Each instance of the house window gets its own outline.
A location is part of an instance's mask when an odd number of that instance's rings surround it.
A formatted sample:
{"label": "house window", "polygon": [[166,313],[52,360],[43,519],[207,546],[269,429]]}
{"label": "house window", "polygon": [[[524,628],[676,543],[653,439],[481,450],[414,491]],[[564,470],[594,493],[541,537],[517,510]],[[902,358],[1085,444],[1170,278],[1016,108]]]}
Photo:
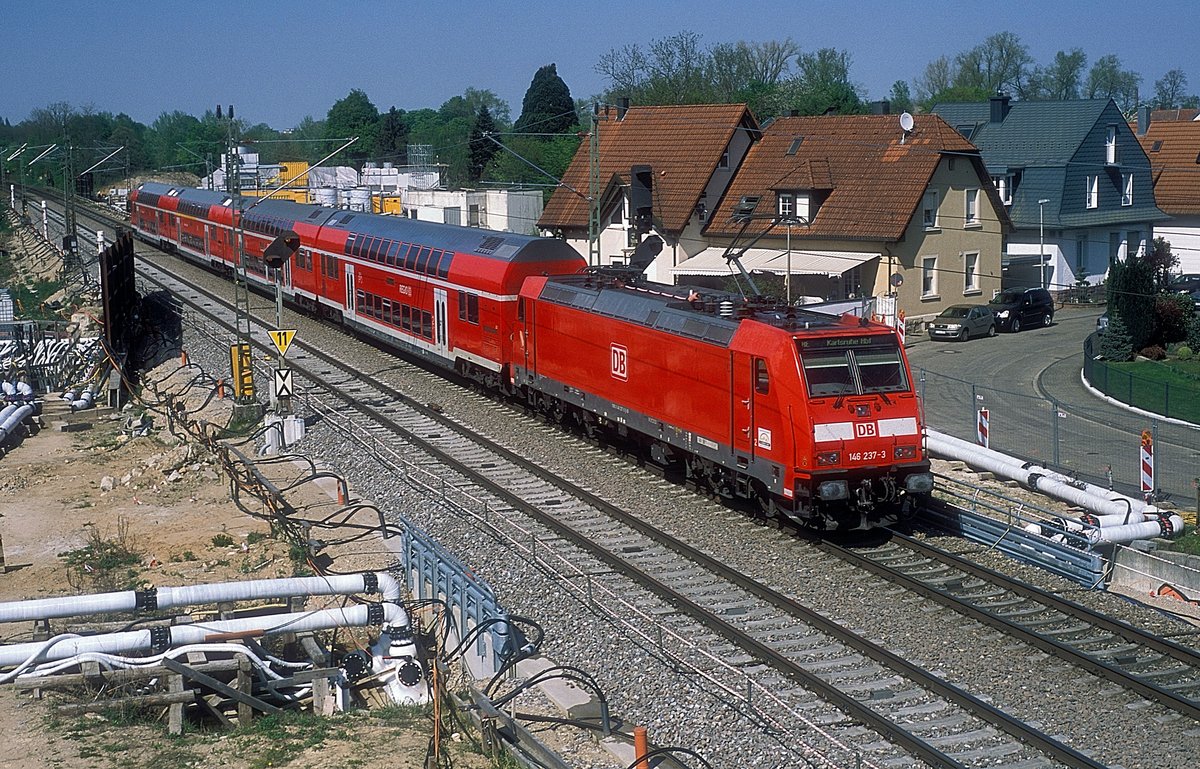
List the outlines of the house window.
{"label": "house window", "polygon": [[1139,257],[1145,257],[1144,247],[1145,245],[1143,240],[1141,231],[1134,230],[1127,233],[1127,252],[1132,255]]}
{"label": "house window", "polygon": [[1006,174],[1008,175],[993,176],[992,180],[1002,203],[1007,206],[1012,204],[1012,196],[1015,184],[1015,178],[1013,174]]}
{"label": "house window", "polygon": [[778,216],[782,219],[790,219],[794,217],[795,213],[795,193],[778,193]]}
{"label": "house window", "polygon": [[964,263],[963,267],[964,279],[964,294],[971,292],[975,292],[980,291],[978,270],[979,256],[978,252],[970,252],[964,254]]}
{"label": "house window", "polygon": [[929,298],[937,296],[937,274],[936,270],[937,256],[922,257],[922,298]]}
{"label": "house window", "polygon": [[621,225],[624,219],[624,208],[623,203],[616,205],[610,218],[610,224]]}
{"label": "house window", "polygon": [[1086,208],[1093,209],[1098,207],[1099,175],[1088,175],[1086,178]]}
{"label": "house window", "polygon": [[976,225],[980,224],[978,207],[979,193],[979,189],[969,189],[965,191],[965,224],[970,225]]}
{"label": "house window", "polygon": [[1131,173],[1122,174],[1123,188],[1121,203],[1122,206],[1131,206],[1133,203],[1134,181],[1134,175]]}
{"label": "house window", "polygon": [[1086,273],[1088,249],[1088,240],[1086,235],[1079,235],[1076,239],[1076,264],[1075,271],[1077,279],[1081,279]]}
{"label": "house window", "polygon": [[937,190],[930,190],[925,193],[922,206],[922,218],[923,226],[927,229],[933,229],[938,227],[938,204],[939,196]]}
{"label": "house window", "polygon": [[1109,260],[1110,264],[1116,263],[1120,259],[1122,242],[1121,233],[1116,231],[1109,234]]}
{"label": "house window", "polygon": [[468,204],[468,226],[475,227],[479,227],[482,221],[481,217],[480,206],[477,204]]}
{"label": "house window", "polygon": [[722,154],[718,163],[718,169],[729,169],[729,153],[726,149]]}
{"label": "house window", "polygon": [[1114,124],[1107,127],[1105,143],[1105,152],[1106,164],[1110,165],[1114,165],[1118,163],[1117,140],[1117,128]]}

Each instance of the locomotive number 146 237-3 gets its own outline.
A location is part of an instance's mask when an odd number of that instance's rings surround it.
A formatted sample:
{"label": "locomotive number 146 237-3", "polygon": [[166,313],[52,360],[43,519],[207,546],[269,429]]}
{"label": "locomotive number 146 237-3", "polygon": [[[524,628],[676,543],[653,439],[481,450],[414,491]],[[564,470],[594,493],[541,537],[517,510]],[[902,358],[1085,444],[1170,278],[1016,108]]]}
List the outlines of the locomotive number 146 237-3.
{"label": "locomotive number 146 237-3", "polygon": [[853,452],[849,452],[848,457],[851,462],[870,461],[887,460],[887,449],[881,449],[880,450]]}

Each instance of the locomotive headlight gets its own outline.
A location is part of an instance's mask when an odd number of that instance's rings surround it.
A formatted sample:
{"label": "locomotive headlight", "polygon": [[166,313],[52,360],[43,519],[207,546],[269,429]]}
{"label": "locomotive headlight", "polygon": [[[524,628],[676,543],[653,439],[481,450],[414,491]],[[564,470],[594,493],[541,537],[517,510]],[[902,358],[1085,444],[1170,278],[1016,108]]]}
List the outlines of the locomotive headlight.
{"label": "locomotive headlight", "polygon": [[840,451],[830,451],[828,452],[821,452],[817,454],[817,466],[830,466],[840,464]]}
{"label": "locomotive headlight", "polygon": [[835,481],[826,481],[819,484],[817,488],[817,497],[825,501],[831,501],[849,498],[847,481],[841,480]]}
{"label": "locomotive headlight", "polygon": [[894,451],[894,458],[899,459],[914,459],[916,456],[916,446],[897,446]]}
{"label": "locomotive headlight", "polygon": [[927,493],[932,491],[934,482],[932,473],[915,473],[906,477],[905,482],[906,491],[913,493]]}
{"label": "locomotive headlight", "polygon": [[1009,317],[1010,311],[1006,309],[997,313],[997,317],[1002,319],[1006,319]]}

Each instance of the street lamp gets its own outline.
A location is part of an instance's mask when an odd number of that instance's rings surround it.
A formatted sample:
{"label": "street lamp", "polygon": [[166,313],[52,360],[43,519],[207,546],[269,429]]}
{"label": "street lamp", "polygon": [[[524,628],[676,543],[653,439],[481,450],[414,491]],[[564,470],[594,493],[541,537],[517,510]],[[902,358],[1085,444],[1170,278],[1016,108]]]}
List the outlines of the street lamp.
{"label": "street lamp", "polygon": [[1039,287],[1043,288],[1047,287],[1045,271],[1044,232],[1044,205],[1049,202],[1049,199],[1038,199],[1039,211],[1039,268],[1040,282]]}

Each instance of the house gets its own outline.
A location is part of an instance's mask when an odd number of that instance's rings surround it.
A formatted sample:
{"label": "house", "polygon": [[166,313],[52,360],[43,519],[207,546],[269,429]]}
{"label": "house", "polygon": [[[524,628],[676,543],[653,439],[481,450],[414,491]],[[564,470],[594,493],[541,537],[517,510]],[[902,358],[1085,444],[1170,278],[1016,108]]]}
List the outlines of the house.
{"label": "house", "polygon": [[772,273],[784,277],[782,293],[794,302],[799,296],[833,300],[880,297],[875,313],[888,316],[901,309],[910,319],[929,318],[950,304],[988,300],[1000,286],[1000,263],[1007,218],[976,148],[936,115],[875,115],[781,117],[763,129],[761,139],[753,144],[703,232],[711,246],[673,268],[672,273],[690,282],[727,276],[736,268],[725,261],[727,249],[741,254],[741,267],[751,274]]}
{"label": "house", "polygon": [[[749,147],[758,137],[758,124],[745,104],[642,106],[603,110],[597,117],[598,153],[593,167],[590,141],[584,141],[538,221],[539,227],[563,237],[595,265],[626,264],[638,241],[638,230],[661,236],[665,246],[645,272],[651,280],[671,282],[670,268],[706,247],[701,231]],[[590,196],[599,199],[598,252],[591,251],[589,239]],[[631,196],[644,198],[631,206]],[[593,181],[598,187],[592,195]]]}
{"label": "house", "polygon": [[1154,233],[1169,242],[1173,253],[1179,260],[1179,272],[1200,274],[1200,118],[1195,110],[1157,110],[1147,116],[1146,111],[1139,111],[1138,139],[1150,161],[1155,199],[1158,205],[1172,219],[1157,226]]}
{"label": "house", "polygon": [[1012,102],[1001,94],[984,103],[939,104],[932,109],[979,148],[996,188],[1013,224],[1004,255],[1005,286],[1043,285],[1058,293],[1076,285],[1099,283],[1105,278],[1110,264],[1131,254],[1144,253],[1153,236],[1153,226],[1168,217],[1155,204],[1149,160],[1115,103],[1110,100],[1033,101]]}

